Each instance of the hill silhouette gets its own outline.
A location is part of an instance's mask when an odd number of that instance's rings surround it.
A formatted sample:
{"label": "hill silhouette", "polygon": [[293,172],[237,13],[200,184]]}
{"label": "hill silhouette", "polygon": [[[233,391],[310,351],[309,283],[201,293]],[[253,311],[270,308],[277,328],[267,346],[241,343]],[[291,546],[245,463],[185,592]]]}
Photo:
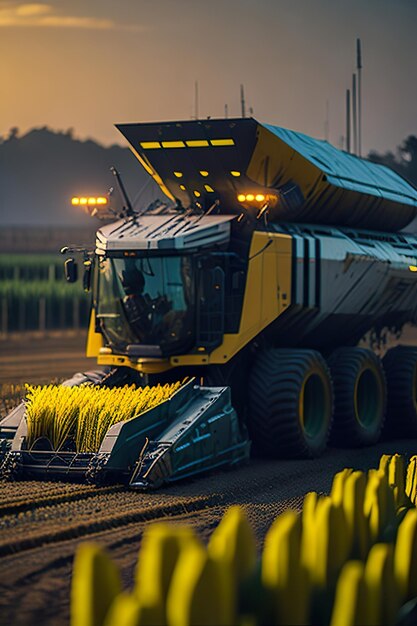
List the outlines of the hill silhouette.
{"label": "hill silhouette", "polygon": [[104,195],[114,183],[114,179],[109,170],[114,165],[120,172],[131,200],[135,199],[148,180],[149,182],[140,198],[140,205],[145,204],[163,195],[158,186],[149,177],[130,150],[116,145],[106,148],[91,140],[82,141],[73,138],[71,130],[64,132],[57,132],[45,127],[32,130],[19,138],[18,129],[11,129],[8,139],[0,143],[0,225],[5,226],[23,226],[74,227],[89,226],[93,220],[97,229],[97,222],[69,203],[72,195]]}

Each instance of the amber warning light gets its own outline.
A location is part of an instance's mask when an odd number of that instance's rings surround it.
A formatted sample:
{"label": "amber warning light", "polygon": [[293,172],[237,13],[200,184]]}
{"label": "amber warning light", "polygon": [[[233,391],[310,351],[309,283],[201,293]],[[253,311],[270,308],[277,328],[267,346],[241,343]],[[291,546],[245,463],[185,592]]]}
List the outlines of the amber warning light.
{"label": "amber warning light", "polygon": [[255,201],[258,202],[263,202],[268,199],[269,199],[269,196],[265,196],[264,194],[254,194],[251,193],[247,194],[239,194],[237,198],[239,202],[246,202],[244,201],[251,202]]}
{"label": "amber warning light", "polygon": [[73,196],[71,202],[72,206],[91,206],[89,207],[106,206],[108,203],[108,197],[99,197],[93,196],[89,197],[85,197]]}

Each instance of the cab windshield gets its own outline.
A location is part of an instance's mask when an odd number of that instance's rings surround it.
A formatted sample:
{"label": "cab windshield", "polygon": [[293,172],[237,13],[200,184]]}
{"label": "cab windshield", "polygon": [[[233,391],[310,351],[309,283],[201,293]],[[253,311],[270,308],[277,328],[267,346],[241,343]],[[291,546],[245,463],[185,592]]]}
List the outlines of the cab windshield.
{"label": "cab windshield", "polygon": [[[193,268],[191,257],[184,256],[171,257],[113,258],[100,260],[98,274],[98,304],[97,315],[103,332],[110,344],[122,348],[129,344],[159,347],[162,355],[178,353],[192,345],[194,338],[194,291]],[[149,354],[149,350],[143,353]]]}

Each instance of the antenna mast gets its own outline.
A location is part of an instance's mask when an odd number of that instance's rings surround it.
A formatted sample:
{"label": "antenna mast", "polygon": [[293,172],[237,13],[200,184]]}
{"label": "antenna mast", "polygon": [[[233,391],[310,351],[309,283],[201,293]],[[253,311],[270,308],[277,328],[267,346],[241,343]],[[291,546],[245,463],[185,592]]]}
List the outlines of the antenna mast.
{"label": "antenna mast", "polygon": [[244,87],[242,83],[240,86],[241,104],[241,117],[244,118],[246,117],[245,104]]}
{"label": "antenna mast", "polygon": [[329,139],[330,132],[329,112],[329,100],[326,100],[326,114],[324,128],[325,139],[328,143]]}
{"label": "antenna mast", "polygon": [[362,104],[361,97],[362,99],[361,90],[362,87],[361,82],[362,58],[361,45],[361,41],[358,37],[357,42],[357,65],[358,87],[358,155],[361,156],[362,142]]}
{"label": "antenna mast", "polygon": [[357,100],[356,77],[355,72],[352,76],[352,110],[353,132],[353,150],[354,154],[358,155],[358,150],[357,119]]}
{"label": "antenna mast", "polygon": [[198,120],[199,118],[199,100],[198,85],[198,81],[195,81],[195,119]]}
{"label": "antenna mast", "polygon": [[351,150],[351,144],[350,140],[351,136],[350,119],[350,91],[348,88],[346,91],[346,150],[349,154]]}

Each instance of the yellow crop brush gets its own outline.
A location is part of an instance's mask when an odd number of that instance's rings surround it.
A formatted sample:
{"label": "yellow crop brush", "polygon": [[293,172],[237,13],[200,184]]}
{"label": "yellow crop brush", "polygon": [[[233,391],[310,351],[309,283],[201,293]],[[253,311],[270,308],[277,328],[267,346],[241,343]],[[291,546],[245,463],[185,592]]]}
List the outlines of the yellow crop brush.
{"label": "yellow crop brush", "polygon": [[27,436],[27,444],[29,448],[41,437],[46,437],[50,442],[54,450],[58,450],[69,440],[74,440],[77,452],[97,452],[109,428],[117,423],[131,419],[169,399],[176,390],[181,386],[180,382],[169,384],[143,387],[127,386],[116,388],[99,387],[88,384],[72,387],[51,385],[45,386],[27,386],[26,408]]}

